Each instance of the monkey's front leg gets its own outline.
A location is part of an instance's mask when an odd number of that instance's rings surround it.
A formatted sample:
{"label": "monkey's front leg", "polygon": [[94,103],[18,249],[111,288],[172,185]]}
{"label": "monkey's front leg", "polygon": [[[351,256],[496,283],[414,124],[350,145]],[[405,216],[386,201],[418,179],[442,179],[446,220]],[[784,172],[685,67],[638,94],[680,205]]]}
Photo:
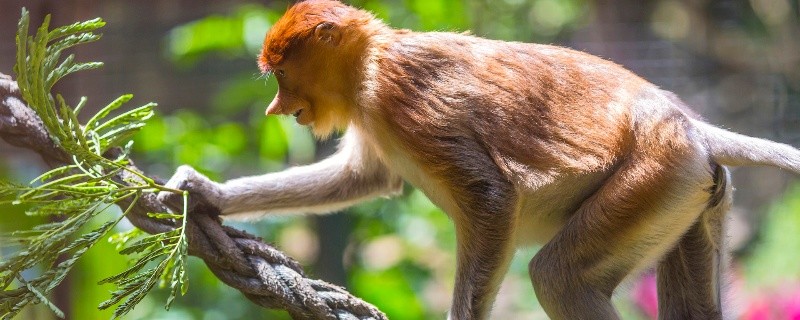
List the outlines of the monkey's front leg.
{"label": "monkey's front leg", "polygon": [[[366,146],[362,144],[355,134],[348,134],[343,140],[341,149],[328,159],[310,165],[291,168],[285,171],[236,179],[221,183],[214,182],[188,166],[182,166],[168,182],[167,187],[189,191],[191,205],[198,199],[219,209],[221,214],[242,216],[249,213],[322,213],[335,211],[373,197],[390,194],[401,189],[402,180],[390,172]],[[182,198],[178,195],[168,192],[160,192],[159,199],[172,208],[182,208]]]}

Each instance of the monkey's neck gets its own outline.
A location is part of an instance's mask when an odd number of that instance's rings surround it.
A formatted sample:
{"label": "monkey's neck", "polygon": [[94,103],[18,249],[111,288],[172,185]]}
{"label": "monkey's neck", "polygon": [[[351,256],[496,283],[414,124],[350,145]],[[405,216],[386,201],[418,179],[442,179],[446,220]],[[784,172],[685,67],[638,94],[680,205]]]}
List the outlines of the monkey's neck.
{"label": "monkey's neck", "polygon": [[363,122],[365,114],[369,114],[371,109],[375,108],[378,78],[380,70],[379,63],[386,55],[387,48],[391,45],[395,32],[410,32],[407,30],[396,30],[389,27],[379,20],[375,19],[361,27],[359,40],[358,44],[361,50],[353,50],[362,54],[356,59],[355,67],[351,68],[350,75],[354,81],[353,99],[354,109],[353,120],[354,124],[361,126]]}

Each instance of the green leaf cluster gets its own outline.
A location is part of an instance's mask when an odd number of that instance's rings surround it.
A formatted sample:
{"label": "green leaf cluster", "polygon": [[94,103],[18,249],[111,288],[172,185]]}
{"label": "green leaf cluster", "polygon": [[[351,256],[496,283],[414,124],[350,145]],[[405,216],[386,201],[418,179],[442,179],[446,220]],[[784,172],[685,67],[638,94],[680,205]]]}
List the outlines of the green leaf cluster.
{"label": "green leaf cluster", "polygon": [[[29,304],[43,303],[61,318],[64,313],[47,298],[48,294],[63,280],[79,258],[113,228],[134,206],[143,193],[158,191],[183,192],[165,188],[129,166],[127,155],[131,148],[133,135],[153,116],[154,102],[123,112],[118,111],[133,95],[123,95],[102,108],[85,123],[79,123],[79,114],[88,102],[84,96],[75,107],[70,106],[60,94],[52,95],[51,90],[58,81],[69,74],[102,66],[100,62],[76,62],[72,53],[61,59],[64,50],[74,46],[98,40],[101,36],[93,32],[106,23],[99,18],[49,30],[49,15],[33,35],[29,35],[29,14],[24,8],[18,27],[16,64],[14,68],[22,97],[41,119],[50,136],[71,158],[72,162],[44,173],[25,186],[0,180],[0,202],[26,206],[28,215],[48,216],[50,222],[25,230],[2,235],[0,243],[17,251],[0,261],[0,318],[8,320]],[[121,253],[139,255],[132,266],[118,274],[100,281],[116,284],[119,288],[100,308],[108,308],[122,301],[113,314],[117,317],[129,312],[158,283],[171,288],[167,306],[171,304],[178,292],[185,293],[188,284],[185,269],[187,250],[184,215],[154,214],[156,218],[171,219],[176,228],[170,232],[148,236],[139,236],[140,240],[128,243],[129,237],[117,237],[119,245],[129,244]],[[122,201],[129,204],[120,215],[110,214],[108,209]],[[110,149],[123,146],[121,154],[111,159],[106,157]],[[93,219],[104,219],[99,228],[85,232]],[[123,171],[133,179],[119,179]],[[153,263],[155,267],[145,268]]]}
{"label": "green leaf cluster", "polygon": [[[181,219],[182,223],[181,227],[168,232],[151,235],[147,235],[136,229],[112,237],[111,241],[117,244],[120,254],[138,256],[134,263],[123,271],[113,276],[101,280],[99,284],[108,283],[114,283],[119,289],[111,293],[112,297],[100,305],[101,310],[110,307],[126,299],[115,311],[114,316],[118,317],[126,313],[139,303],[157,283],[162,287],[170,287],[170,292],[165,306],[168,310],[179,291],[183,296],[188,290],[188,276],[186,272],[186,261],[188,245],[184,231],[186,220],[180,215],[165,213],[150,213],[150,217],[160,219]],[[157,266],[144,270],[151,263],[155,263]],[[184,193],[184,201],[189,194]]]}

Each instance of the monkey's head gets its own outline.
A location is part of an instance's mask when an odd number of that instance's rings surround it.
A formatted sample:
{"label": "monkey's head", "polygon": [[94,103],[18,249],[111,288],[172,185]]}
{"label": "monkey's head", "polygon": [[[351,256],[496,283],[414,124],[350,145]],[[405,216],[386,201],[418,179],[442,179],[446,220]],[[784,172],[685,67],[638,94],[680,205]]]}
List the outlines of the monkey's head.
{"label": "monkey's head", "polygon": [[262,72],[275,75],[279,85],[279,91],[266,110],[266,114],[294,114],[298,123],[311,126],[313,133],[320,138],[329,136],[334,130],[340,130],[347,127],[355,110],[355,95],[361,79],[361,62],[368,40],[364,28],[376,21],[372,14],[348,6],[338,1],[330,0],[311,0],[294,3],[267,33],[258,62]]}

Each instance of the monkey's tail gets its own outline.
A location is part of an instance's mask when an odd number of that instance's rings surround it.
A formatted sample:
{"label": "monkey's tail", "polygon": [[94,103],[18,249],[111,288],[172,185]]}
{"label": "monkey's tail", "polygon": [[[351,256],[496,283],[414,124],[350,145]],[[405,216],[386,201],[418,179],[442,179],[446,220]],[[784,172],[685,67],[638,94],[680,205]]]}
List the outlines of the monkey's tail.
{"label": "monkey's tail", "polygon": [[774,166],[800,174],[800,150],[788,145],[767,140],[746,136],[722,129],[698,120],[692,120],[697,132],[702,138],[712,159],[721,164],[730,166],[763,165]]}

